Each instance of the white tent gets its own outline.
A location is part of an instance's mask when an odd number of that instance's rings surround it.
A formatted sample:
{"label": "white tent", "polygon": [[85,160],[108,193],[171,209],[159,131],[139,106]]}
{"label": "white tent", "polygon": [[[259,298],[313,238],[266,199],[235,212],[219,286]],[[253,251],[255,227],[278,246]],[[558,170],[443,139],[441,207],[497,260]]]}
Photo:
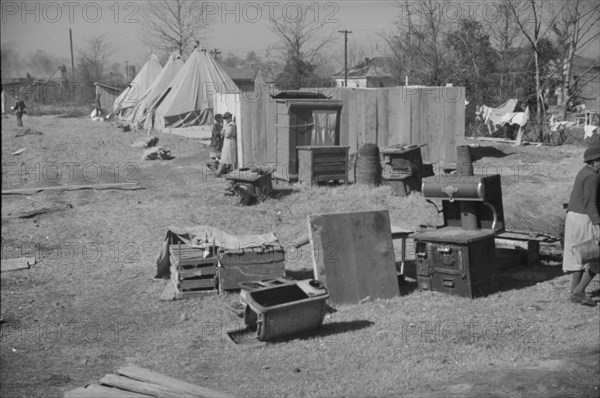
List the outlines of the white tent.
{"label": "white tent", "polygon": [[160,73],[142,95],[139,101],[132,111],[131,118],[131,124],[135,127],[140,124],[143,124],[149,111],[161,97],[171,82],[184,65],[183,59],[182,58],[178,51],[174,51]]}
{"label": "white tent", "polygon": [[139,72],[125,90],[117,98],[114,103],[113,110],[114,113],[119,116],[124,117],[131,113],[134,107],[139,101],[142,95],[161,72],[162,66],[157,56],[152,54]]}
{"label": "white tent", "polygon": [[154,119],[154,128],[161,128],[170,127],[175,134],[178,127],[182,127],[202,125],[208,126],[212,124],[214,114],[229,111],[234,117],[238,125],[238,133],[241,128],[239,117],[240,113],[240,91],[232,80],[226,73],[206,51],[198,49],[193,52],[182,68],[169,85],[157,103],[153,118],[147,118],[147,124],[150,119]]}

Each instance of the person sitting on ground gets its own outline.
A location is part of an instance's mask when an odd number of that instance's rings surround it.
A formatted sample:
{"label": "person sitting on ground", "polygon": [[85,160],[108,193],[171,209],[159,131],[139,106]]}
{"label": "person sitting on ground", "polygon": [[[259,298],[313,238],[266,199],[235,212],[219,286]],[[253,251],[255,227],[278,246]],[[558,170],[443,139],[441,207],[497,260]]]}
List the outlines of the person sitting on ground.
{"label": "person sitting on ground", "polygon": [[572,247],[595,238],[600,244],[600,191],[600,146],[594,146],[587,149],[584,153],[584,160],[586,164],[579,172],[576,177],[567,209],[567,215],[565,225],[564,250],[563,257],[563,271],[572,273],[569,299],[572,302],[595,307],[596,302],[586,296],[585,289],[598,272],[598,261],[579,265],[572,251]]}

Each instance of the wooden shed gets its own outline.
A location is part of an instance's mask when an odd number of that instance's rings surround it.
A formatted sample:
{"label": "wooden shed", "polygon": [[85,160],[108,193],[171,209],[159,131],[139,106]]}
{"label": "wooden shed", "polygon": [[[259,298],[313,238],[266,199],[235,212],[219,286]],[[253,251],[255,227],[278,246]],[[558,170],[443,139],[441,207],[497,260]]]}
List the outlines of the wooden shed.
{"label": "wooden shed", "polygon": [[340,146],[340,118],[343,102],[337,100],[333,100],[322,94],[307,92],[283,92],[271,97],[276,101],[276,116],[275,153],[276,173],[289,181],[298,180],[298,157],[297,148],[308,146]]}

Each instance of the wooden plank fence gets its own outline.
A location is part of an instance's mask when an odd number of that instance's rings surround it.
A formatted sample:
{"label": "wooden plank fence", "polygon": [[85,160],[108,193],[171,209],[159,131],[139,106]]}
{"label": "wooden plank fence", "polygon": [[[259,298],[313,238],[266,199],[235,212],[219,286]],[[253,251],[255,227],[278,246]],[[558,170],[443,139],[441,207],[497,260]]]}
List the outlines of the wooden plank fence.
{"label": "wooden plank fence", "polygon": [[[422,148],[423,160],[432,163],[440,161],[444,163],[456,162],[456,145],[464,140],[465,127],[465,89],[461,87],[412,87],[373,88],[323,88],[317,90],[334,99],[343,101],[340,125],[340,145],[350,147],[350,153],[356,152],[358,147],[364,143],[374,143],[382,148],[388,146],[399,144],[429,144]],[[279,93],[272,86],[264,85],[259,88],[250,99],[242,97],[241,112],[244,123],[244,131],[239,131],[238,148],[239,161],[241,165],[258,164],[264,165],[275,162],[276,138],[276,102],[270,96]]]}

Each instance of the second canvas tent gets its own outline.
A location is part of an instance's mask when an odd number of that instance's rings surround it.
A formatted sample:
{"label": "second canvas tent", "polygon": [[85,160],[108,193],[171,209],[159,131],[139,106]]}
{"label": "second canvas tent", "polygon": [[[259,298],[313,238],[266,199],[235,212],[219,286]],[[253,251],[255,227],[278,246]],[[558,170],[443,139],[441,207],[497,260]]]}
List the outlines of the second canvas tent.
{"label": "second canvas tent", "polygon": [[149,112],[155,105],[174,78],[182,68],[184,64],[183,60],[179,52],[174,51],[160,73],[152,83],[142,95],[139,101],[133,110],[131,117],[131,123],[135,128],[143,124]]}
{"label": "second canvas tent", "polygon": [[[172,128],[211,124],[214,114],[221,113],[228,111],[238,118],[240,114],[240,91],[232,80],[226,73],[205,50],[195,50],[171,82],[157,102],[153,117],[147,119],[144,127],[149,128],[153,118],[153,127],[159,129],[167,127]],[[238,132],[241,124],[238,120]]]}
{"label": "second canvas tent", "polygon": [[143,94],[160,73],[163,68],[157,56],[152,54],[139,72],[124,91],[118,96],[114,103],[113,110],[114,114],[120,117],[127,117],[140,100]]}

